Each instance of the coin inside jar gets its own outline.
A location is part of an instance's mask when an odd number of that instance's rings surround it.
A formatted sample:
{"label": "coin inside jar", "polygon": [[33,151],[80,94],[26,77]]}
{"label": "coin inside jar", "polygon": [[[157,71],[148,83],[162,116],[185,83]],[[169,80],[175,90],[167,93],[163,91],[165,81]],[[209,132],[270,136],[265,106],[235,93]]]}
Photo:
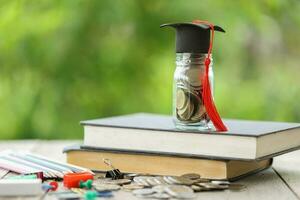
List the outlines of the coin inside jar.
{"label": "coin inside jar", "polygon": [[188,121],[190,119],[194,112],[194,104],[191,99],[191,95],[193,95],[189,92],[185,92],[186,102],[183,108],[181,109],[177,109],[177,114],[179,115],[180,119],[182,119],[184,121]]}
{"label": "coin inside jar", "polygon": [[184,109],[183,108],[187,102],[187,99],[185,93],[182,89],[177,89],[176,96],[176,108],[180,110],[180,109]]}

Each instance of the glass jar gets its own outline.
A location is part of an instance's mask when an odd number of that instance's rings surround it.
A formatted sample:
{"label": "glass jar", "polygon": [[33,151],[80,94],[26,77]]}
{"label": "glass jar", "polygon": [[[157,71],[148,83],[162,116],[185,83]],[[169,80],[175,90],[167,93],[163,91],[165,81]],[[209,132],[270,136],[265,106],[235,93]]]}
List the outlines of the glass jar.
{"label": "glass jar", "polygon": [[[176,128],[183,129],[183,130],[187,129],[204,130],[210,129],[209,122],[210,120],[206,112],[202,99],[202,79],[204,72],[205,68],[204,61],[207,55],[208,54],[184,53],[176,53],[176,67],[174,75],[173,94],[173,118]],[[209,74],[210,86],[213,94],[213,80],[212,57],[209,70]]]}

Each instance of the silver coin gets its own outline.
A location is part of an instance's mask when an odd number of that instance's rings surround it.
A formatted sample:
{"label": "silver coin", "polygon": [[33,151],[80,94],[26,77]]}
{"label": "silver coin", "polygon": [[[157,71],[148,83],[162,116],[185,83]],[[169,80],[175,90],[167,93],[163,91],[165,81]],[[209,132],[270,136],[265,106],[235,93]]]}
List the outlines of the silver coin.
{"label": "silver coin", "polygon": [[165,192],[166,187],[169,187],[166,185],[158,185],[153,187],[152,186],[152,190],[157,193],[161,193]]}
{"label": "silver coin", "polygon": [[174,182],[169,179],[168,176],[164,176],[163,179],[167,184],[174,184]]}
{"label": "silver coin", "polygon": [[134,182],[147,187],[151,186],[147,181],[147,179],[150,177],[148,176],[136,176],[138,177],[134,177],[133,180]]}
{"label": "silver coin", "polygon": [[168,179],[174,183],[175,184],[187,185],[191,185],[196,181],[191,180],[191,179],[180,176],[168,176]]}
{"label": "silver coin", "polygon": [[183,90],[178,88],[176,94],[176,108],[180,110],[183,109],[187,102],[187,99],[184,91]]}
{"label": "silver coin", "polygon": [[114,180],[110,179],[98,179],[94,181],[93,185],[100,184],[113,184],[120,185],[127,184],[131,183],[131,180],[129,179],[118,179]]}
{"label": "silver coin", "polygon": [[230,185],[230,182],[228,181],[216,180],[212,180],[211,183],[221,185]]}
{"label": "silver coin", "polygon": [[200,179],[201,176],[199,174],[193,173],[186,173],[188,174],[184,174],[180,176],[182,177],[193,180]]}
{"label": "silver coin", "polygon": [[192,188],[194,192],[198,192],[203,191],[203,187],[197,185],[192,185],[191,188],[191,190]]}
{"label": "silver coin", "polygon": [[227,189],[230,187],[227,185],[220,185],[212,183],[199,183],[197,184],[208,189],[215,190],[222,190]]}
{"label": "silver coin", "polygon": [[122,189],[125,190],[130,191],[138,189],[143,189],[144,187],[144,186],[139,184],[133,183],[129,184],[127,184],[122,186]]}
{"label": "silver coin", "polygon": [[176,176],[168,176],[166,177],[170,182],[172,184],[181,184],[181,183],[177,178]]}
{"label": "silver coin", "polygon": [[132,191],[133,194],[136,195],[149,195],[154,193],[155,192],[151,189],[149,188],[146,188],[142,189],[137,189]]}
{"label": "silver coin", "polygon": [[158,181],[157,181],[156,177],[150,177],[145,180],[152,186],[159,185]]}
{"label": "silver coin", "polygon": [[166,193],[154,193],[156,194],[152,194],[151,197],[158,199],[169,199],[171,196]]}
{"label": "silver coin", "polygon": [[156,175],[155,180],[158,184],[156,185],[163,185],[167,184],[163,178],[164,177],[158,176],[157,177]]}
{"label": "silver coin", "polygon": [[110,184],[96,184],[98,185],[93,185],[93,186],[95,190],[100,192],[103,191],[115,191],[120,189],[121,187],[120,185]]}
{"label": "silver coin", "polygon": [[169,185],[169,186],[165,188],[167,189],[165,191],[170,195],[177,198],[188,199],[193,198],[195,197],[195,193],[194,192],[190,187],[179,185]]}

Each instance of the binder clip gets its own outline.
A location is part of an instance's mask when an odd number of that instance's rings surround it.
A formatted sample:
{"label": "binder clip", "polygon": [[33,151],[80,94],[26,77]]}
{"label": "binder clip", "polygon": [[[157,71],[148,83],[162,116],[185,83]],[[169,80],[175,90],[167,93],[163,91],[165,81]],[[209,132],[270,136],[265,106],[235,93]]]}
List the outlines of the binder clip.
{"label": "binder clip", "polygon": [[114,168],[109,159],[103,159],[103,161],[105,164],[111,168],[113,169],[108,171],[107,171],[105,175],[106,178],[110,178],[114,180],[117,179],[122,179],[124,178],[124,174],[118,169]]}

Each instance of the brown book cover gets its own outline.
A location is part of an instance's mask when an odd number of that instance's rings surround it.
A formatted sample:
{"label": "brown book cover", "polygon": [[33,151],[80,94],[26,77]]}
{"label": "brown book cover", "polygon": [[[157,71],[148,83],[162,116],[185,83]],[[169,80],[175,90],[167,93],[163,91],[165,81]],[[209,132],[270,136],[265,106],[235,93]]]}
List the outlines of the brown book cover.
{"label": "brown book cover", "polygon": [[181,175],[187,173],[196,173],[200,174],[202,178],[221,180],[235,180],[240,178],[257,172],[267,168],[272,165],[272,159],[268,159],[259,161],[249,161],[227,160],[199,159],[199,158],[189,157],[151,153],[146,153],[127,151],[119,151],[95,148],[85,148],[76,144],[76,146],[66,147],[64,150],[67,156],[67,161],[68,163],[84,167],[96,171],[104,171],[111,170],[108,166],[104,164],[103,159],[110,159],[114,166],[118,168],[125,173],[147,173],[157,175]]}

